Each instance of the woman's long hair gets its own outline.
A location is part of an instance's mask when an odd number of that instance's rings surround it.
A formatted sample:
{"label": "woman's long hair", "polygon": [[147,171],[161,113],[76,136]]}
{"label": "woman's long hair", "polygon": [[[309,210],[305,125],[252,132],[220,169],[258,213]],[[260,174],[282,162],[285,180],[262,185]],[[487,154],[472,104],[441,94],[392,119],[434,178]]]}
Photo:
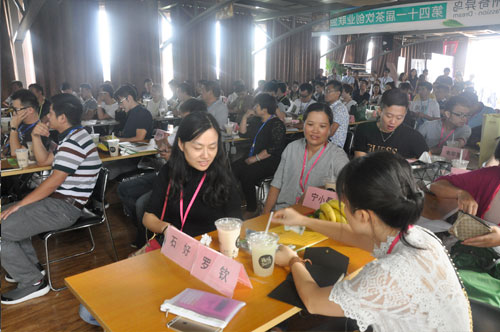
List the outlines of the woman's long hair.
{"label": "woman's long hair", "polygon": [[226,155],[223,148],[220,129],[216,120],[211,114],[204,112],[192,112],[183,119],[178,129],[170,158],[168,164],[171,187],[169,196],[176,200],[180,198],[181,189],[189,182],[193,180],[193,169],[187,162],[183,153],[179,147],[179,140],[184,143],[191,141],[201,135],[208,130],[212,128],[216,130],[218,136],[217,153],[213,161],[206,172],[207,176],[200,192],[203,202],[212,207],[220,206],[229,200],[230,189],[233,184]]}

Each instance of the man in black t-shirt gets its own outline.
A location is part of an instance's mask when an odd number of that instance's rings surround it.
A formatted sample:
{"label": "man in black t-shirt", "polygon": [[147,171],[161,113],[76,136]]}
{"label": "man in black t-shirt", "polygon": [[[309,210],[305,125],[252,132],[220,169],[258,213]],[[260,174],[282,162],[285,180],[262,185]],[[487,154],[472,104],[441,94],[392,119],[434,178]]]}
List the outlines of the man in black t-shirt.
{"label": "man in black t-shirt", "polygon": [[429,149],[422,135],[415,130],[403,124],[404,119],[407,111],[408,103],[407,95],[398,89],[392,89],[385,92],[382,97],[380,116],[376,122],[370,122],[359,125],[354,136],[354,145],[355,157],[359,157],[371,152],[380,151],[388,151],[402,156],[405,158],[419,158],[421,154]]}
{"label": "man in black t-shirt", "polygon": [[118,102],[119,106],[127,113],[127,119],[121,135],[119,138],[121,142],[137,142],[150,139],[152,134],[153,124],[153,119],[151,113],[143,106],[136,102],[137,94],[135,87],[128,85],[124,85],[115,92],[114,97]]}
{"label": "man in black t-shirt", "polygon": [[[27,148],[32,139],[31,134],[34,128],[39,121],[38,101],[35,95],[31,91],[24,89],[16,91],[12,96],[12,107],[14,110],[14,114],[9,125],[11,126],[9,139],[5,146],[2,149],[2,155],[6,156],[10,154],[12,157],[16,157],[16,149]],[[50,140],[46,137],[43,137],[42,142],[47,149],[50,144]]]}

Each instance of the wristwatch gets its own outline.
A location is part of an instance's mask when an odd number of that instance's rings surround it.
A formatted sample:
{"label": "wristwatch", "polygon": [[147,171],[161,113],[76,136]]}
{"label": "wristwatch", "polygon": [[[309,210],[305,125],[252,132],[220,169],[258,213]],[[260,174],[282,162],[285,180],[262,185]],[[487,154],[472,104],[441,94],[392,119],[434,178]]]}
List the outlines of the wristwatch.
{"label": "wristwatch", "polygon": [[15,127],[11,127],[11,129],[9,130],[13,131],[17,131],[17,128]]}

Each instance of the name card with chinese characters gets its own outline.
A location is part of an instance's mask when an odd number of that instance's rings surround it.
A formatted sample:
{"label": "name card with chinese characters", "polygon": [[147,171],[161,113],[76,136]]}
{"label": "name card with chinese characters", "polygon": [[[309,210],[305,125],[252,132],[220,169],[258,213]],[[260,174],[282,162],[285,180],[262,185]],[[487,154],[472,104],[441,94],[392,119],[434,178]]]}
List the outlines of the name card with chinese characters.
{"label": "name card with chinese characters", "polygon": [[203,245],[195,239],[171,226],[167,230],[164,242],[161,249],[162,254],[172,260],[180,266],[189,271],[192,275],[226,296],[231,297],[238,281],[252,289],[251,284],[245,269],[242,264],[218,252]]}
{"label": "name card with chinese characters", "polygon": [[242,264],[210,248],[200,245],[193,265],[191,269],[191,274],[211,287],[228,297],[232,297],[237,283],[239,282],[250,288],[253,288],[245,269]]}
{"label": "name card with chinese characters", "polygon": [[319,209],[321,204],[333,199],[338,199],[338,195],[332,191],[319,188],[310,186],[306,190],[306,191],[302,205],[314,209]]}
{"label": "name card with chinese characters", "polygon": [[456,147],[444,146],[441,153],[441,156],[447,158],[448,160],[459,159],[460,157],[461,150],[463,150],[463,152],[462,159],[467,160],[471,160],[469,159],[470,155],[470,151],[467,149],[461,149]]}
{"label": "name card with chinese characters", "polygon": [[174,227],[170,226],[167,229],[167,231],[164,242],[162,246],[161,251],[165,256],[169,258],[182,267],[187,270],[190,270],[193,264],[198,248],[200,245],[199,241],[180,231]]}

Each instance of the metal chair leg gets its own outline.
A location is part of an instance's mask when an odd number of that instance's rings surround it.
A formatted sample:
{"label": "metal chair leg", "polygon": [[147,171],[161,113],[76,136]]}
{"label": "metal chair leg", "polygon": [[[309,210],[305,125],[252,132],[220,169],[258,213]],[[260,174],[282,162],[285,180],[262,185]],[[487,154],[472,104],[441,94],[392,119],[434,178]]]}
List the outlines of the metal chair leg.
{"label": "metal chair leg", "polygon": [[109,223],[109,219],[108,221],[107,215],[104,209],[103,213],[105,221],[106,226],[110,237],[111,243],[113,250],[115,258],[115,261],[118,261],[118,257],[117,252],[114,241],[111,229]]}

